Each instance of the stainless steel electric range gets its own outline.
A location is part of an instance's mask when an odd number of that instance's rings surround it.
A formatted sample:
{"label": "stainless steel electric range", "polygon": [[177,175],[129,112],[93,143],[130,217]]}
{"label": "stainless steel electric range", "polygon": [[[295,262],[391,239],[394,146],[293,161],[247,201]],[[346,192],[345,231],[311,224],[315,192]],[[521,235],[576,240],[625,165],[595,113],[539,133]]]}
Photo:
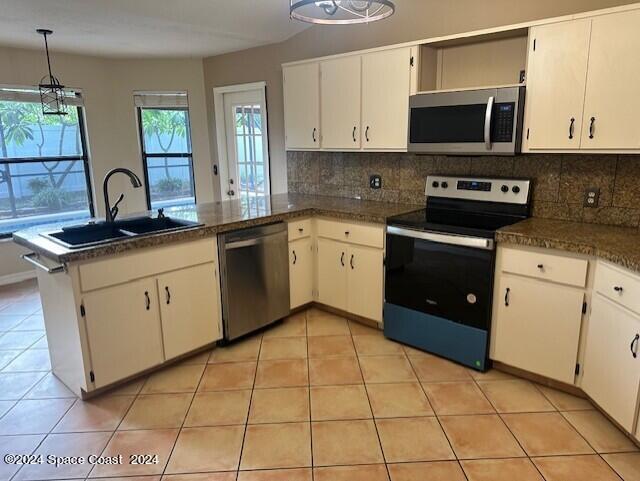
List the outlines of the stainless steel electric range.
{"label": "stainless steel electric range", "polygon": [[492,298],[495,258],[495,230],[517,222],[530,216],[530,180],[512,179],[431,176],[427,178],[426,195],[426,209],[390,218],[387,223],[387,241],[384,319],[384,332],[386,337],[440,356],[481,371],[489,368],[488,349],[491,325]]}

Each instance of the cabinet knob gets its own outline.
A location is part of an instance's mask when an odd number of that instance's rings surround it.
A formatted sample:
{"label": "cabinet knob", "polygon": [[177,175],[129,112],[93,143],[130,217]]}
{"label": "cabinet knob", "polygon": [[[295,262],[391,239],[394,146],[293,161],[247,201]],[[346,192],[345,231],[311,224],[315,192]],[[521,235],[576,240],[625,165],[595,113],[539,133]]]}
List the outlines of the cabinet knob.
{"label": "cabinet knob", "polygon": [[542,264],[538,264],[537,267],[538,269],[542,270],[544,269],[544,265]]}

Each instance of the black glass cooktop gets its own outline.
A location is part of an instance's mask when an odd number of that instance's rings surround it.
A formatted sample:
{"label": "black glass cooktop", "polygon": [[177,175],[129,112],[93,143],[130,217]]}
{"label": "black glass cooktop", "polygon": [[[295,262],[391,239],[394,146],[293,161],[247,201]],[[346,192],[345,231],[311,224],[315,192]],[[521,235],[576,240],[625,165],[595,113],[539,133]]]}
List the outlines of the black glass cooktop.
{"label": "black glass cooktop", "polygon": [[496,230],[521,220],[510,215],[502,215],[490,213],[453,211],[447,210],[422,209],[418,211],[389,218],[387,224],[391,226],[403,227],[415,230],[430,231],[449,233],[482,237],[493,238]]}

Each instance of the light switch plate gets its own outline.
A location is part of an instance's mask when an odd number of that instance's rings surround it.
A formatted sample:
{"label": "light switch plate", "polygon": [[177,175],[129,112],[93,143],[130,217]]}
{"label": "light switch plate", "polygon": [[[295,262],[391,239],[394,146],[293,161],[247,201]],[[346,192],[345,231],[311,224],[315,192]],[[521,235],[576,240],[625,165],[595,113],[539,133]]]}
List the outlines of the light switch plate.
{"label": "light switch plate", "polygon": [[585,190],[584,197],[584,207],[589,208],[596,208],[599,206],[600,192],[599,188],[592,187]]}

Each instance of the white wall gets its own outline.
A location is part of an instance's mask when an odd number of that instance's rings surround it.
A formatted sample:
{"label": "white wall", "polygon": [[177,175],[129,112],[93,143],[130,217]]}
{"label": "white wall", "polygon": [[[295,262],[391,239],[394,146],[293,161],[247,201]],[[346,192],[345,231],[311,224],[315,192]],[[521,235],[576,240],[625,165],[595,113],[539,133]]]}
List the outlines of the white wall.
{"label": "white wall", "polygon": [[[94,200],[98,216],[103,216],[102,180],[107,171],[115,167],[127,167],[143,178],[143,172],[133,95],[134,91],[184,90],[188,92],[191,123],[197,202],[213,201],[213,181],[205,98],[203,65],[201,59],[108,59],[95,57],[53,53],[53,72],[66,86],[82,89],[84,98]],[[0,47],[0,84],[33,86],[38,83],[46,68],[45,59],[41,51]],[[146,210],[145,189],[133,190],[126,179],[114,177],[110,191],[112,200],[120,192],[124,192],[127,198],[121,205],[121,212],[126,213]],[[28,268],[22,261],[16,262],[18,251],[11,243],[0,243],[0,278]]]}

